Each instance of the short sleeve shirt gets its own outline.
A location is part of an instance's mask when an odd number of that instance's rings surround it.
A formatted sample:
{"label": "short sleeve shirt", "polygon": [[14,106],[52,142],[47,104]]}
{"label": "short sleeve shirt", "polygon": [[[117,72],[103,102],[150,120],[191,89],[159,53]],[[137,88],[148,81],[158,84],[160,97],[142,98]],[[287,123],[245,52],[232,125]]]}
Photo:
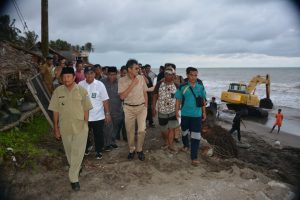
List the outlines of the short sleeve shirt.
{"label": "short sleeve shirt", "polygon": [[175,97],[176,89],[177,89],[175,83],[167,84],[163,81],[162,81],[157,84],[153,93],[158,95],[157,106],[158,104],[158,112],[164,114],[169,114],[175,112],[175,107],[176,101]]}
{"label": "short sleeve shirt", "polygon": [[59,125],[63,132],[67,132],[78,133],[81,131],[81,127],[76,126],[76,124],[82,124],[84,121],[84,112],[92,109],[92,105],[90,99],[86,90],[82,87],[76,84],[70,92],[64,85],[62,85],[55,89],[51,98],[50,103],[48,109],[55,112],[59,112]]}
{"label": "short sleeve shirt", "polygon": [[[139,81],[137,85],[135,86],[124,100],[124,103],[127,104],[134,105],[138,105],[144,103],[145,103],[144,92],[145,91],[147,90],[147,86],[143,77],[139,75],[137,77]],[[129,77],[128,75],[119,79],[118,88],[118,92],[119,94],[123,92],[128,88],[132,81]]]}
{"label": "short sleeve shirt", "polygon": [[[184,103],[182,107],[181,108],[181,114],[182,116],[195,117],[201,117],[202,115],[202,108],[196,106],[196,100],[194,96],[189,87],[191,86],[189,82],[186,84],[184,84],[179,87],[176,92],[175,96],[178,100],[182,101],[184,96]],[[204,99],[206,99],[206,93],[203,85],[196,83],[194,87],[195,88],[192,88],[196,96],[196,97],[200,96]]]}
{"label": "short sleeve shirt", "polygon": [[84,87],[87,91],[94,109],[89,110],[89,121],[96,121],[105,119],[105,115],[104,111],[103,102],[104,101],[109,99],[106,88],[102,82],[95,79],[91,84],[87,83],[86,80],[81,81],[79,84],[80,86]]}

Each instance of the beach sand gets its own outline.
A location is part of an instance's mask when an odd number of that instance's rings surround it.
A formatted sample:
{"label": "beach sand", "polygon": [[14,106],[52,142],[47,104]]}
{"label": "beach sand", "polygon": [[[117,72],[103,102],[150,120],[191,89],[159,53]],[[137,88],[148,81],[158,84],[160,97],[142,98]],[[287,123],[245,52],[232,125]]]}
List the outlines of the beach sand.
{"label": "beach sand", "polygon": [[[26,171],[22,170],[7,175],[5,182],[9,186],[5,192],[13,199],[135,199],[150,200],[161,199],[220,199],[224,200],[229,199],[294,199],[300,179],[300,159],[299,138],[283,133],[277,135],[268,133],[268,128],[251,122],[245,121],[247,129],[242,129],[242,141],[251,145],[249,149],[239,148],[237,158],[221,158],[217,156],[210,157],[200,156],[200,163],[198,167],[191,166],[188,153],[173,153],[161,149],[162,141],[158,128],[148,128],[145,143],[145,151],[146,159],[143,163],[136,158],[132,161],[127,160],[128,147],[126,142],[118,141],[119,149],[104,153],[104,158],[99,161],[94,158],[94,154],[85,157],[83,171],[80,177],[81,190],[77,192],[72,192],[68,179],[66,168],[66,161],[62,153],[58,160],[45,160],[43,166],[37,170]],[[60,142],[53,145],[54,138],[48,138],[46,143],[53,148],[62,149]],[[218,124],[228,130],[231,125],[226,121],[218,121]],[[274,140],[280,140],[282,146],[274,146]],[[176,144],[176,148],[180,148],[182,144]]]}

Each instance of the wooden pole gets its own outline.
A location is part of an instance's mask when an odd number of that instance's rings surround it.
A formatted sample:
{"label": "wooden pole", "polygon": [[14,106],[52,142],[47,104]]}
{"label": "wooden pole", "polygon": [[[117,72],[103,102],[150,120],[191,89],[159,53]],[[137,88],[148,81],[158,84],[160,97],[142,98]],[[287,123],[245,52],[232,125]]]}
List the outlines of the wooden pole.
{"label": "wooden pole", "polygon": [[41,0],[41,48],[44,59],[45,58],[48,56],[49,50],[49,42],[48,25],[48,0]]}

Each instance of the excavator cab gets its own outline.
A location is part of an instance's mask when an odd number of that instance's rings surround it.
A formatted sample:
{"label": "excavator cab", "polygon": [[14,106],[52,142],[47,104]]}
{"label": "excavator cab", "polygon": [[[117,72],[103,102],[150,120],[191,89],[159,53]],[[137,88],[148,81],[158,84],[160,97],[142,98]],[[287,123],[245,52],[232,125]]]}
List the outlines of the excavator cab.
{"label": "excavator cab", "polygon": [[244,84],[236,83],[231,83],[229,86],[228,92],[234,92],[239,93],[246,94],[247,88],[248,87]]}
{"label": "excavator cab", "polygon": [[[249,115],[259,116],[264,117],[268,117],[268,112],[262,109],[263,108],[272,109],[273,104],[270,98],[270,79],[269,75],[263,76],[257,75],[250,80],[248,85],[243,83],[230,83],[229,87],[227,91],[223,91],[221,95],[221,101],[226,102],[228,109],[237,111],[246,110]],[[260,100],[257,95],[254,94],[257,84],[266,84],[266,97]]]}

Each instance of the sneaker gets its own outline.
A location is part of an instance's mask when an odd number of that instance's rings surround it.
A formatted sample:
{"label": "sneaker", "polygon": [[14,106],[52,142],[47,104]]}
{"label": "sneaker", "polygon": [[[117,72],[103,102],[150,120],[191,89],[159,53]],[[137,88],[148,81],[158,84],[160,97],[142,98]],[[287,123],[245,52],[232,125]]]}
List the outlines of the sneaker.
{"label": "sneaker", "polygon": [[100,153],[96,153],[96,158],[97,160],[101,160],[103,157],[104,156]]}
{"label": "sneaker", "polygon": [[127,158],[129,159],[127,160],[133,160],[135,155],[135,152],[131,152],[133,153],[129,153]]}
{"label": "sneaker", "polygon": [[118,145],[114,144],[110,145],[110,147],[114,148],[112,149],[117,149],[118,147]]}
{"label": "sneaker", "polygon": [[138,159],[142,161],[146,160],[145,159],[145,156],[142,150],[141,152],[137,152],[138,156]]}
{"label": "sneaker", "polygon": [[109,152],[111,151],[111,147],[110,146],[106,146],[105,148],[104,146],[104,151]]}

